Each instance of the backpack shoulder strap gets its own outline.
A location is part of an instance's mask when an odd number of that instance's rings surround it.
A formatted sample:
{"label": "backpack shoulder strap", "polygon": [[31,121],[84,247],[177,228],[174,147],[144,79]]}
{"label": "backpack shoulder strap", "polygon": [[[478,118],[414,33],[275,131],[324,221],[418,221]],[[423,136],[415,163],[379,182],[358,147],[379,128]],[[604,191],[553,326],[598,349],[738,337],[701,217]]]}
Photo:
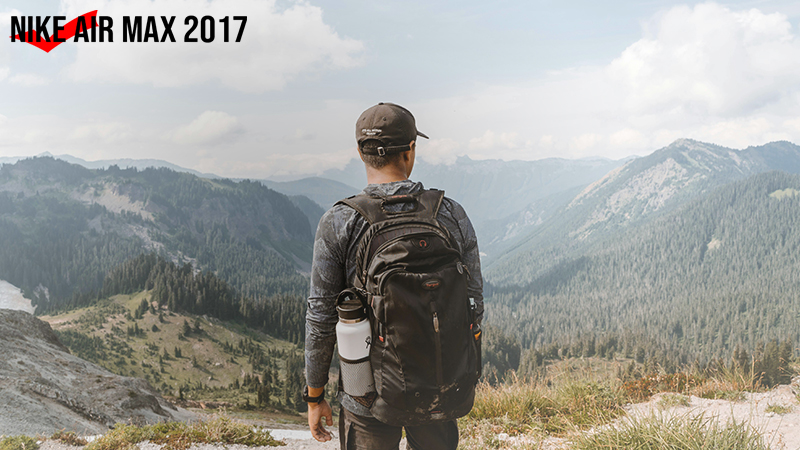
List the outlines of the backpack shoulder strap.
{"label": "backpack shoulder strap", "polygon": [[[360,194],[340,200],[336,204],[344,204],[354,209],[365,218],[370,225],[397,218],[409,218],[413,217],[431,220],[435,221],[444,195],[444,191],[433,189],[411,194],[404,194],[381,197],[374,197],[364,194]],[[387,210],[385,206],[399,203],[412,203],[413,207],[406,211],[394,212]]]}

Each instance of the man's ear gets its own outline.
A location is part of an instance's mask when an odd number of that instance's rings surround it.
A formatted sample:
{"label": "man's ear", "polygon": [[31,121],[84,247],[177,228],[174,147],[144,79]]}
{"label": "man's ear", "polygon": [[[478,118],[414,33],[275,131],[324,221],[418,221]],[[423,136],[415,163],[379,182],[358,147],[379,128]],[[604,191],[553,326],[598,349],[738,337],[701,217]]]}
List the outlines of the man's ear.
{"label": "man's ear", "polygon": [[364,156],[362,152],[357,147],[357,151],[361,160],[362,160],[363,163],[364,161],[364,157],[362,156]]}

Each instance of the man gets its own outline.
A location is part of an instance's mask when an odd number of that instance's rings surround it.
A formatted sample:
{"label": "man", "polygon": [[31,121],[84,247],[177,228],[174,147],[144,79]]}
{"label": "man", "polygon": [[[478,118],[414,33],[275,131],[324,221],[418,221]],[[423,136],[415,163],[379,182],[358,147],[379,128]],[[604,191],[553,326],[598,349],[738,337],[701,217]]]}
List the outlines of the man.
{"label": "man", "polygon": [[[307,385],[304,396],[309,405],[308,420],[313,436],[320,442],[328,441],[333,438],[320,421],[324,417],[328,426],[332,425],[332,411],[327,402],[322,398],[336,341],[335,329],[338,319],[335,302],[338,294],[346,288],[354,286],[356,274],[356,249],[369,224],[355,209],[340,203],[325,213],[321,219],[316,233],[306,325],[305,357]],[[422,184],[408,180],[414,166],[417,136],[428,137],[417,131],[413,115],[403,107],[389,103],[381,103],[363,112],[356,124],[356,135],[361,159],[365,163],[368,185],[363,192],[371,196],[387,196],[418,193],[424,190]],[[342,408],[339,416],[341,449],[398,449],[403,427],[382,422],[373,417],[365,403],[340,391]],[[479,254],[475,232],[463,208],[445,196],[435,218],[447,229],[456,242],[470,276],[466,292],[475,301],[476,323],[480,323],[483,313],[482,283]],[[457,449],[458,431],[455,419],[418,426],[406,427],[409,449]],[[403,208],[401,204],[391,206]]]}

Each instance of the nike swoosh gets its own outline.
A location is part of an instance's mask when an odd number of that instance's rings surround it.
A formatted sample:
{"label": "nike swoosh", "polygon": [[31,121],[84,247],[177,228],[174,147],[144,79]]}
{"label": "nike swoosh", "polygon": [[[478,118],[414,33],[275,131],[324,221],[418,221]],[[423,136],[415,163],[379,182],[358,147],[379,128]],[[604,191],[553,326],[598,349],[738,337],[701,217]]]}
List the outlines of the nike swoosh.
{"label": "nike swoosh", "polygon": [[[26,42],[48,53],[63,42],[53,42],[54,36],[50,36],[50,40],[46,40],[42,39],[41,42],[36,42],[36,34],[35,30],[31,30],[26,33]],[[58,37],[62,39],[69,40],[75,36],[77,29],[78,18],[77,17],[63,26],[65,28],[58,33]],[[78,16],[85,18],[85,22],[87,26],[87,30],[93,28],[91,18],[97,16],[97,10]],[[21,35],[17,35],[12,38],[21,40]]]}

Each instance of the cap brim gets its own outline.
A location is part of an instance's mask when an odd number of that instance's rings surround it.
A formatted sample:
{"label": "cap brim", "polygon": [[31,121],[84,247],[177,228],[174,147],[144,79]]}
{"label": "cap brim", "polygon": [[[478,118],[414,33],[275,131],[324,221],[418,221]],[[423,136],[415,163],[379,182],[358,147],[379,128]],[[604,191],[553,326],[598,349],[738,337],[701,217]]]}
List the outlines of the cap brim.
{"label": "cap brim", "polygon": [[423,133],[419,131],[416,132],[417,136],[418,136],[428,139],[429,139],[429,137]]}

